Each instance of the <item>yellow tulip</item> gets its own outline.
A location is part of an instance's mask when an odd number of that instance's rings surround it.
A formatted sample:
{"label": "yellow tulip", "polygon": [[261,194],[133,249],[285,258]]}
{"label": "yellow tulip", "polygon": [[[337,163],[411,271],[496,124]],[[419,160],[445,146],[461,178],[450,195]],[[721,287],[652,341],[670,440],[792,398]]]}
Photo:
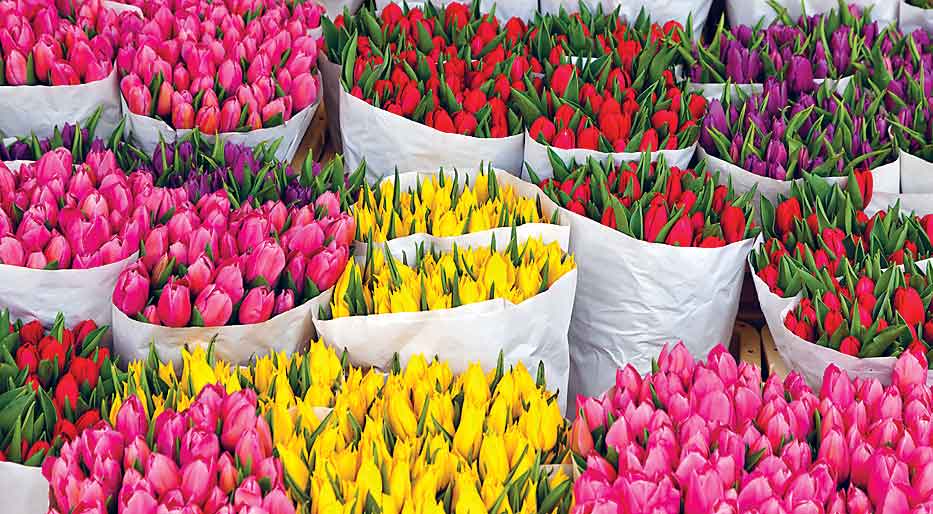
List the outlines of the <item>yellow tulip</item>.
{"label": "yellow tulip", "polygon": [[275,445],[286,443],[292,436],[295,430],[294,421],[286,406],[278,403],[274,403],[271,409],[272,413],[272,427],[273,441]]}
{"label": "yellow tulip", "polygon": [[486,291],[494,291],[497,293],[503,293],[507,291],[511,288],[510,272],[511,264],[501,253],[496,252],[491,254],[483,270],[483,284]]}
{"label": "yellow tulip", "polygon": [[455,514],[487,514],[487,510],[483,501],[477,490],[473,477],[467,474],[462,474],[457,477],[455,488]]}
{"label": "yellow tulip", "polygon": [[464,459],[471,460],[476,456],[482,439],[483,431],[483,423],[485,418],[486,404],[476,404],[468,401],[464,403],[461,413],[460,422],[453,439],[453,448]]}
{"label": "yellow tulip", "polygon": [[487,433],[482,440],[479,456],[479,470],[484,482],[489,480],[501,482],[505,480],[509,473],[508,462],[508,457],[502,436]]}
{"label": "yellow tulip", "polygon": [[367,460],[363,460],[360,465],[356,478],[356,483],[358,487],[357,496],[360,505],[364,505],[368,493],[375,499],[381,498],[383,489],[382,484],[382,476],[378,467],[372,462]]}
{"label": "yellow tulip", "polygon": [[390,477],[389,489],[392,497],[398,505],[404,504],[411,496],[411,468],[408,462],[401,461],[394,464]]}
{"label": "yellow tulip", "polygon": [[415,415],[409,400],[403,392],[395,390],[389,393],[387,404],[388,408],[387,417],[394,433],[398,438],[407,440],[416,436],[418,421]]}
{"label": "yellow tulip", "polygon": [[563,420],[556,402],[549,402],[542,397],[530,399],[528,411],[521,417],[521,424],[525,435],[536,449],[547,452],[551,450],[556,443],[558,434],[563,427]]}
{"label": "yellow tulip", "polygon": [[418,312],[420,309],[419,303],[413,296],[413,291],[408,287],[403,286],[399,291],[391,292],[390,297],[391,312],[395,313],[408,312]]}
{"label": "yellow tulip", "polygon": [[295,486],[302,490],[307,488],[309,476],[309,471],[297,448],[293,445],[288,447],[279,443],[276,447],[284,469],[291,479]]}
{"label": "yellow tulip", "polygon": [[497,396],[492,403],[487,419],[487,429],[490,434],[495,434],[502,435],[510,418],[510,406],[507,400],[501,396]]}
{"label": "yellow tulip", "polygon": [[455,214],[448,210],[449,211],[436,212],[433,222],[433,234],[440,237],[448,237],[463,234],[462,225]]}
{"label": "yellow tulip", "polygon": [[489,384],[481,366],[477,363],[471,363],[465,372],[460,378],[464,395],[465,403],[476,404],[482,404],[489,400],[490,396],[489,388]]}

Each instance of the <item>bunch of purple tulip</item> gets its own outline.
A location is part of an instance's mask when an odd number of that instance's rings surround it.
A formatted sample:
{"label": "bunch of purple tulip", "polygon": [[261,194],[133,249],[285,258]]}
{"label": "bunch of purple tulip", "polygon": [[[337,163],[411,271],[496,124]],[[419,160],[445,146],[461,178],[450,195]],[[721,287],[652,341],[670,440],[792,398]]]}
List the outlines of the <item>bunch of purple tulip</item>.
{"label": "bunch of purple tulip", "polygon": [[799,179],[804,172],[822,176],[846,176],[851,170],[877,167],[890,162],[896,157],[888,130],[887,113],[869,90],[861,88],[853,81],[842,94],[835,93],[827,82],[815,92],[802,94],[795,102],[789,96],[790,83],[771,79],[766,82],[762,93],[748,96],[740,92],[734,100],[727,93],[723,99],[711,102],[708,115],[704,120],[699,141],[707,153],[758,175],[779,180]]}
{"label": "bunch of purple tulip", "polygon": [[763,83],[768,77],[777,77],[789,83],[791,93],[811,92],[817,89],[813,79],[840,78],[853,74],[856,66],[874,43],[878,33],[878,25],[853,6],[810,17],[803,16],[795,22],[785,20],[760,29],[742,25],[726,29],[721,22],[709,46],[685,37],[682,43],[690,65],[689,72],[692,81],[698,83],[720,83],[731,82],[737,84]]}

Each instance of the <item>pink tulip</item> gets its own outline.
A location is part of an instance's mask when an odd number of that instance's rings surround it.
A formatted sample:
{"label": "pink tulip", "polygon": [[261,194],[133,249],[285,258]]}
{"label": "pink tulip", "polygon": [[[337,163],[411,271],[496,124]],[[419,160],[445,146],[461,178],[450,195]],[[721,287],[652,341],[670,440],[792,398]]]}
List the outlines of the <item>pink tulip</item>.
{"label": "pink tulip", "polygon": [[158,504],[151,494],[145,491],[139,490],[133,492],[126,502],[126,506],[121,513],[125,514],[151,514],[155,513]]}
{"label": "pink tulip", "polygon": [[209,465],[208,462],[202,459],[195,459],[184,466],[181,471],[181,488],[183,496],[187,503],[199,505],[203,503],[214,486],[216,478],[216,472],[213,465]]}
{"label": "pink tulip", "polygon": [[262,504],[262,490],[255,477],[249,476],[239,485],[234,494],[234,507],[240,509],[247,507],[260,507]]}
{"label": "pink tulip", "polygon": [[197,295],[208,286],[213,277],[214,267],[213,263],[206,255],[202,255],[195,260],[188,268],[185,278],[188,286],[192,293]]}
{"label": "pink tulip", "polygon": [[263,500],[262,507],[270,514],[295,514],[295,507],[286,494],[280,489],[276,489],[269,492]]}
{"label": "pink tulip", "polygon": [[316,102],[318,97],[318,84],[316,79],[310,73],[306,72],[295,76],[292,81],[291,95],[293,99],[293,107],[295,111],[300,111]]}
{"label": "pink tulip", "polygon": [[246,294],[240,307],[238,316],[240,324],[251,324],[260,323],[268,320],[271,316],[274,308],[275,300],[274,293],[266,286],[260,286],[252,289]]}
{"label": "pink tulip", "polygon": [[34,61],[36,78],[41,81],[48,82],[50,78],[51,67],[56,58],[56,56],[53,50],[54,46],[54,41],[44,41],[40,40],[33,48],[33,57]]}
{"label": "pink tulip", "polygon": [[217,286],[214,283],[204,288],[198,296],[195,302],[195,307],[202,319],[204,326],[210,327],[226,325],[232,315],[233,303],[229,295]]}
{"label": "pink tulip", "polygon": [[151,110],[152,101],[149,89],[142,84],[132,85],[132,81],[127,79],[135,76],[131,75],[124,78],[121,82],[121,89],[127,105],[131,112],[139,115],[148,116]]}
{"label": "pink tulip", "polygon": [[228,450],[233,450],[239,440],[246,431],[256,425],[257,419],[255,406],[256,396],[253,390],[245,390],[230,395],[223,401],[221,418],[223,422],[221,437],[221,442],[223,447]]}
{"label": "pink tulip", "polygon": [[256,469],[259,465],[266,457],[261,446],[259,436],[254,428],[245,432],[238,441],[236,447],[236,455],[242,465],[250,467],[252,469]]}
{"label": "pink tulip", "polygon": [[271,230],[271,224],[267,218],[258,214],[250,215],[243,220],[237,233],[237,245],[239,252],[244,253],[257,248],[260,244],[270,236]]}
{"label": "pink tulip", "polygon": [[26,260],[25,266],[28,268],[37,269],[43,269],[47,267],[48,262],[42,252],[34,252],[30,253]]}
{"label": "pink tulip", "polygon": [[216,106],[204,106],[199,109],[197,113],[195,122],[198,129],[205,134],[217,134],[219,126],[219,112]]}
{"label": "pink tulip", "polygon": [[278,243],[271,239],[266,239],[256,246],[247,259],[245,276],[246,280],[252,284],[259,281],[260,285],[267,285],[271,287],[275,287],[285,266],[285,254],[282,248]]}
{"label": "pink tulip", "polygon": [[124,250],[122,241],[119,237],[113,236],[101,246],[99,253],[101,258],[102,264],[108,264],[120,261],[126,257],[130,253]]}
{"label": "pink tulip", "polygon": [[217,75],[218,84],[222,87],[225,92],[234,93],[242,82],[243,76],[241,66],[232,60],[228,59],[220,64]]}
{"label": "pink tulip", "polygon": [[327,228],[327,238],[334,241],[339,245],[343,246],[350,245],[356,237],[356,225],[354,217],[344,216],[333,221]]}
{"label": "pink tulip", "polygon": [[317,287],[321,291],[325,291],[334,285],[345,267],[348,256],[348,252],[346,247],[340,247],[333,249],[329,246],[313,257],[308,264],[306,272],[308,277]]}
{"label": "pink tulip", "polygon": [[280,116],[282,121],[286,121],[290,118],[291,110],[288,108],[287,97],[284,98],[278,98],[271,101],[262,107],[262,119],[263,125],[273,126],[274,120],[277,116]]}
{"label": "pink tulip", "polygon": [[148,420],[139,398],[135,396],[130,396],[126,401],[127,407],[121,408],[117,416],[115,428],[127,438],[131,440],[137,437],[146,437],[148,430]]}
{"label": "pink tulip", "polygon": [[172,101],[173,89],[170,83],[166,81],[161,83],[159,90],[156,107],[156,114],[163,118],[168,118],[172,113]]}
{"label": "pink tulip", "polygon": [[15,237],[9,236],[3,236],[0,240],[0,261],[4,264],[16,266],[22,266],[25,261],[25,251],[21,243]]}
{"label": "pink tulip", "polygon": [[179,487],[180,483],[180,476],[179,469],[175,462],[170,458],[160,453],[151,453],[146,464],[146,477],[153,487],[154,492],[161,496]]}
{"label": "pink tulip", "polygon": [[118,278],[113,295],[113,302],[116,307],[129,316],[133,316],[139,313],[145,307],[149,294],[149,278],[145,268],[140,261],[130,266],[122,272]]}
{"label": "pink tulip", "polygon": [[88,70],[90,64],[96,60],[94,53],[88,43],[84,41],[78,41],[71,49],[69,53],[69,59],[70,63],[80,77],[86,77]]}
{"label": "pink tulip", "polygon": [[182,101],[177,103],[173,101],[172,108],[172,125],[177,129],[192,129],[195,125],[195,114],[192,105],[188,102]]}
{"label": "pink tulip", "polygon": [[172,327],[183,327],[188,325],[191,317],[191,303],[189,289],[185,286],[175,282],[174,278],[170,278],[168,282],[163,289],[158,301],[157,310],[160,319],[165,326]]}
{"label": "pink tulip", "polygon": [[143,310],[141,314],[150,324],[157,325],[162,325],[161,321],[158,316],[157,309],[156,305],[147,305]]}
{"label": "pink tulip", "polygon": [[325,239],[325,235],[319,223],[312,223],[304,226],[296,226],[289,230],[286,237],[288,248],[290,252],[299,252],[307,258],[311,258],[321,250]]}
{"label": "pink tulip", "polygon": [[51,65],[50,80],[52,86],[57,86],[76,85],[80,84],[80,79],[76,71],[69,64],[62,62],[56,62]]}
{"label": "pink tulip", "polygon": [[243,276],[238,264],[232,263],[218,268],[215,278],[215,284],[228,295],[234,304],[238,303],[244,296],[244,291]]}
{"label": "pink tulip", "polygon": [[198,459],[208,462],[214,462],[220,453],[219,439],[214,432],[208,432],[197,430],[190,430],[185,433],[180,442],[179,462],[184,466]]}
{"label": "pink tulip", "polygon": [[5,74],[7,83],[12,86],[26,85],[28,83],[27,66],[27,62],[26,58],[20,50],[13,49],[6,57],[5,68]]}
{"label": "pink tulip", "polygon": [[223,106],[220,112],[219,121],[219,129],[221,133],[234,132],[239,126],[239,122],[242,108],[236,98],[230,98],[224,102]]}
{"label": "pink tulip", "polygon": [[289,311],[295,307],[295,301],[294,292],[289,289],[281,292],[277,295],[273,315],[277,315]]}
{"label": "pink tulip", "polygon": [[238,479],[238,473],[233,461],[229,454],[225,453],[218,459],[217,465],[219,474],[218,485],[220,487],[224,494],[229,494],[237,487]]}

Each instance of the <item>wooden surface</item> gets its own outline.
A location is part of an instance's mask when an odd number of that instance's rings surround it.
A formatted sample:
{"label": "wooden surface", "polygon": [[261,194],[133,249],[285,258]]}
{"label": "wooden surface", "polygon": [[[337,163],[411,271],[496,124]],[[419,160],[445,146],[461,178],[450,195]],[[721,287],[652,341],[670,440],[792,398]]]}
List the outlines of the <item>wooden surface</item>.
{"label": "wooden surface", "polygon": [[775,374],[782,378],[786,377],[790,371],[788,366],[779,354],[770,331],[768,327],[765,327],[762,332],[762,345],[764,356],[764,367],[767,371],[768,375]]}
{"label": "wooden surface", "polygon": [[324,103],[322,102],[306,132],[300,145],[292,161],[293,166],[297,166],[301,165],[309,153],[313,156],[314,160],[323,164],[330,161],[336,154],[339,149],[339,141],[333,141],[329,140],[327,130],[327,115]]}

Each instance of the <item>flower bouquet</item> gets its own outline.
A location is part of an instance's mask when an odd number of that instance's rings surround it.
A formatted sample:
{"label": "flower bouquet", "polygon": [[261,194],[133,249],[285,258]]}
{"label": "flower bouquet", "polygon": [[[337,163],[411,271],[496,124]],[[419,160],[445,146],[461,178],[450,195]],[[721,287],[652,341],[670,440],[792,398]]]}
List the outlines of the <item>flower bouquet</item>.
{"label": "flower bouquet", "polygon": [[548,242],[555,241],[565,250],[569,245],[569,227],[559,225],[561,221],[557,209],[547,210],[540,201],[542,194],[538,188],[500,170],[482,167],[478,172],[461,172],[456,170],[450,175],[442,169],[436,173],[406,173],[385,179],[376,187],[365,186],[352,211],[357,224],[355,255],[365,255],[369,242],[379,245],[391,240],[417,239],[426,235],[467,246],[488,245],[491,239],[508,240],[514,227],[519,238],[540,236]]}
{"label": "flower bouquet", "polygon": [[[522,58],[524,48],[519,41],[524,29],[513,40],[495,17],[485,14],[481,17],[462,3],[450,3],[444,11],[430,3],[404,11],[395,4],[390,4],[381,12],[381,25],[370,11],[364,10],[356,17],[368,28],[367,35],[347,40],[341,58],[340,124],[347,167],[354,170],[365,158],[371,182],[390,174],[397,168],[401,171],[475,166],[479,154],[493,166],[518,174],[522,161],[522,122],[512,104],[512,86],[527,88],[529,61]],[[338,44],[345,33],[327,30],[329,49]],[[383,48],[391,44],[389,53]]]}
{"label": "flower bouquet", "polygon": [[765,240],[750,257],[758,299],[780,354],[812,384],[817,383],[823,368],[831,362],[855,376],[874,377],[887,382],[894,360],[885,357],[896,356],[915,341],[925,340],[922,319],[911,323],[898,316],[899,305],[909,292],[897,293],[898,288],[912,287],[922,291],[927,278],[925,272],[933,253],[933,217],[921,218],[899,212],[896,207],[868,216],[856,208],[852,198],[857,198],[860,187],[851,187],[849,192],[817,182],[794,190],[795,195],[774,207],[763,202],[762,213]]}
{"label": "flower bouquet", "polygon": [[580,276],[570,329],[571,351],[571,398],[578,394],[588,394],[601,388],[600,380],[616,366],[630,363],[641,370],[650,367],[650,348],[659,348],[667,341],[681,338],[696,355],[709,351],[709,341],[726,340],[732,332],[747,258],[758,230],[752,221],[751,192],[738,197],[729,187],[717,185],[715,177],[702,170],[668,166],[662,158],[655,165],[646,154],[641,161],[619,165],[588,160],[585,164],[565,167],[559,158],[554,158],[555,176],[540,183],[545,192],[570,220],[571,247],[576,252]]}
{"label": "flower bouquet", "polygon": [[180,413],[167,409],[157,416],[148,416],[139,398],[133,395],[122,403],[110,425],[101,424],[84,432],[73,441],[64,445],[59,457],[48,459],[43,466],[43,474],[50,483],[50,513],[105,511],[112,502],[120,512],[149,512],[193,509],[224,514],[249,511],[258,514],[294,514],[295,506],[285,490],[282,461],[274,456],[270,428],[265,418],[257,415],[257,400],[255,392],[249,389],[229,394],[218,386],[204,388],[188,410]]}
{"label": "flower bouquet", "polygon": [[0,135],[9,136],[36,134],[39,138],[52,136],[54,129],[65,123],[90,118],[98,108],[102,108],[100,123],[102,132],[111,132],[120,121],[120,106],[114,62],[117,30],[115,13],[103,7],[100,0],[85,0],[75,12],[69,1],[67,11],[61,10],[53,0],[41,0],[36,2],[9,2],[0,7],[0,30],[4,35],[0,48],[0,109],[5,113],[0,124]]}
{"label": "flower bouquet", "polygon": [[110,308],[106,299],[112,293],[119,274],[133,260],[152,223],[177,203],[187,201],[184,191],[148,187],[138,171],[128,177],[117,165],[114,153],[108,150],[88,152],[83,164],[74,165],[72,155],[68,149],[61,147],[50,151],[34,162],[25,162],[13,170],[0,162],[0,302],[16,318],[36,319],[50,325],[59,311],[64,312],[67,324],[90,319],[102,325],[111,323]]}
{"label": "flower bouquet", "polygon": [[[397,365],[386,378],[370,371],[364,379],[348,380],[336,398],[334,410],[313,432],[296,425],[289,442],[276,445],[284,465],[290,492],[298,501],[324,511],[349,509],[354,504],[366,503],[368,509],[395,512],[429,512],[438,514],[498,512],[568,513],[572,503],[569,466],[559,465],[566,455],[563,418],[554,391],[545,388],[543,370],[540,366],[537,380],[521,363],[509,368],[501,361],[487,372],[475,362],[457,376],[446,362],[435,360],[428,363],[422,355],[412,356],[404,369]],[[286,437],[285,424],[273,427],[274,438]]]}
{"label": "flower bouquet", "polygon": [[873,378],[852,379],[832,364],[823,373],[819,393],[814,393],[795,372],[782,381],[776,374],[763,381],[760,369],[744,362],[737,363],[722,345],[712,351],[705,362],[696,362],[682,345],[660,354],[651,374],[640,375],[631,366],[617,371],[615,385],[596,398],[581,398],[569,440],[576,460],[585,470],[574,485],[575,514],[581,514],[603,509],[607,512],[728,513],[763,512],[926,512],[932,504],[926,477],[930,464],[925,455],[930,452],[927,436],[932,392],[926,382],[926,359],[907,352],[897,359],[889,387]]}
{"label": "flower bouquet", "polygon": [[195,206],[183,205],[169,215],[168,222],[153,229],[145,240],[142,257],[120,274],[113,297],[115,351],[126,360],[145,357],[153,340],[161,356],[179,363],[184,344],[216,341],[217,356],[234,363],[246,363],[252,354],[274,349],[290,352],[307,343],[313,333],[309,311],[330,299],[320,294],[332,287],[344,269],[355,230],[354,219],[340,212],[340,200],[332,193],[325,193],[312,205],[290,210],[281,202],[268,202],[257,208],[248,203],[234,209],[223,191],[202,197]]}
{"label": "flower bouquet", "polygon": [[852,81],[843,94],[835,93],[826,82],[813,93],[805,93],[793,101],[788,92],[789,84],[768,80],[762,93],[748,96],[740,92],[734,100],[726,92],[721,100],[714,100],[704,121],[700,141],[703,152],[708,158],[711,170],[718,171],[723,182],[730,181],[741,193],[757,187],[758,197],[773,202],[781,195],[788,196],[793,183],[809,173],[830,182],[843,183],[854,170],[870,170],[876,191],[899,192],[900,166],[888,128],[888,117],[878,96]]}
{"label": "flower bouquet", "polygon": [[42,476],[40,468],[45,459],[58,452],[62,445],[99,421],[104,398],[112,394],[119,373],[111,363],[107,348],[98,346],[107,327],[98,328],[92,320],[83,321],[71,329],[66,328],[63,316],[57,317],[50,330],[45,330],[37,320],[24,323],[11,320],[8,312],[3,310],[0,314],[0,358],[4,359],[0,367],[0,404],[4,413],[0,420],[0,438],[3,442],[0,453],[0,487],[10,505],[16,505],[17,512],[43,514],[48,506],[48,483]]}
{"label": "flower bouquet", "polygon": [[683,41],[682,52],[688,62],[691,81],[709,98],[721,98],[727,83],[734,84],[733,94],[740,90],[750,93],[760,93],[766,78],[774,78],[789,83],[791,96],[812,91],[825,81],[842,92],[860,64],[866,59],[879,31],[878,22],[872,22],[870,16],[851,12],[843,6],[824,15],[802,16],[795,22],[777,23],[764,27],[733,24],[730,29],[726,29],[722,18],[709,45],[705,45],[701,42]]}
{"label": "flower bouquet", "polygon": [[687,27],[691,34],[702,35],[712,3],[708,0],[682,0],[660,3],[647,0],[628,1],[616,0],[542,0],[540,7],[542,13],[549,15],[564,15],[568,13],[601,12],[610,13],[615,17],[630,21],[645,17],[655,20],[674,21],[683,27]]}
{"label": "flower bouquet", "polygon": [[[318,333],[331,346],[347,349],[349,361],[386,370],[397,353],[406,362],[413,354],[443,354],[455,371],[465,370],[469,362],[479,361],[491,367],[494,362],[488,348],[501,349],[508,363],[542,361],[547,368],[555,389],[565,392],[569,365],[567,335],[576,282],[576,263],[556,242],[544,242],[539,238],[518,239],[514,229],[511,239],[493,239],[492,244],[480,243],[471,248],[447,240],[425,236],[387,242],[383,248],[371,245],[364,261],[350,263],[337,282],[327,309],[312,313]],[[379,334],[379,344],[373,344],[374,334]]]}
{"label": "flower bouquet", "polygon": [[793,25],[795,20],[802,16],[812,17],[828,13],[837,12],[849,19],[856,19],[862,17],[869,17],[877,22],[882,29],[898,21],[899,17],[899,7],[904,5],[904,0],[805,0],[801,1],[789,0],[726,0],[726,9],[731,27],[743,25],[749,26],[778,24]]}
{"label": "flower bouquet", "polygon": [[[581,68],[570,64],[560,64],[547,73],[547,88],[541,94],[530,88],[526,92],[512,91],[528,127],[525,144],[525,171],[543,178],[552,177],[551,154],[556,154],[568,165],[573,161],[581,162],[591,157],[600,161],[611,159],[619,163],[638,159],[641,152],[650,152],[654,161],[662,154],[671,165],[687,166],[693,156],[701,119],[706,111],[707,102],[702,96],[685,92],[685,88],[676,84],[670,70],[659,71],[677,54],[675,49],[662,50],[650,63],[650,67],[641,67],[640,61],[629,68],[613,67],[607,57],[597,59]],[[653,53],[656,49],[642,51]]]}
{"label": "flower bouquet", "polygon": [[233,1],[209,3],[198,0],[186,0],[172,9],[153,1],[154,17],[147,21],[131,13],[122,13],[120,19],[121,44],[117,59],[121,75],[120,87],[124,108],[128,113],[128,127],[135,142],[150,154],[161,140],[172,142],[196,127],[204,134],[251,146],[267,141],[283,139],[276,151],[277,158],[286,162],[293,157],[304,133],[314,116],[320,91],[319,79],[315,67],[319,42],[309,31],[319,26],[322,8],[313,2],[273,5],[254,0],[245,6]]}

